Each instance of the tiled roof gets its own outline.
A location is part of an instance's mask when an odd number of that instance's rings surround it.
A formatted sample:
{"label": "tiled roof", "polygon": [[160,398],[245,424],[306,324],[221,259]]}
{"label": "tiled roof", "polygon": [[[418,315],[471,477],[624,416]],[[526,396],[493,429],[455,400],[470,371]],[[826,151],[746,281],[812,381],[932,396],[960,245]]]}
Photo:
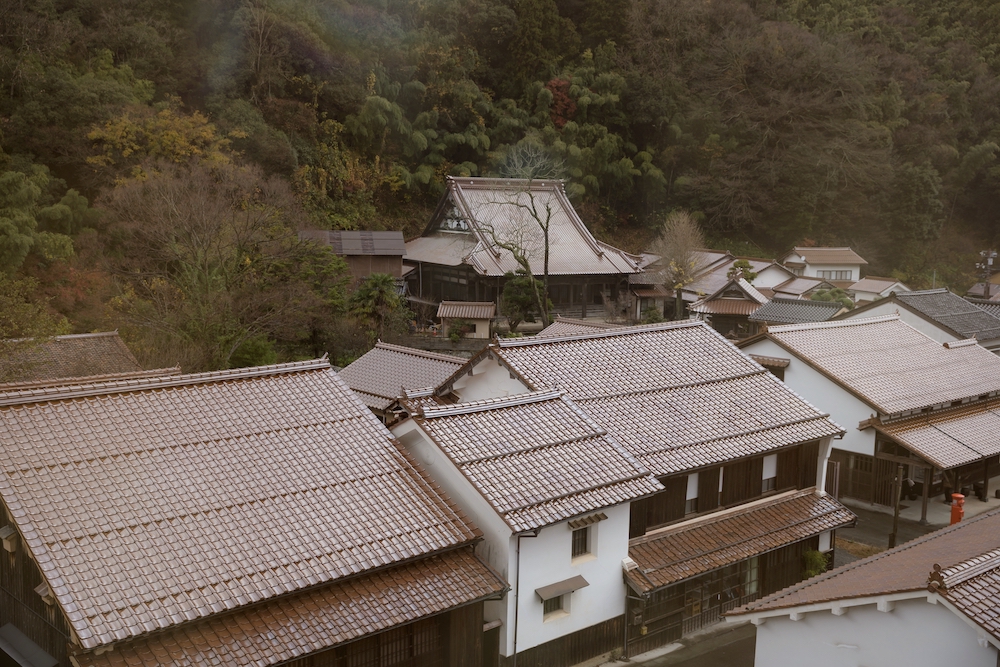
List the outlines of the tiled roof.
{"label": "tiled roof", "polygon": [[108,332],[59,336],[29,345],[17,345],[7,352],[10,356],[0,361],[0,378],[13,382],[44,381],[75,377],[100,376],[115,374],[142,372],[142,367],[115,331]]}
{"label": "tiled roof", "polygon": [[636,296],[642,298],[662,299],[673,296],[673,292],[662,285],[654,285],[651,287],[644,287],[632,288],[632,293]]}
{"label": "tiled roof", "polygon": [[855,264],[868,265],[867,261],[855,252],[850,247],[795,247],[792,252],[787,257],[796,254],[804,258],[807,263],[812,265],[835,264]]}
{"label": "tiled roof", "polygon": [[882,423],[873,422],[875,428],[940,469],[948,469],[1000,454],[1000,440],[996,437],[1000,430],[1000,399],[996,398]]}
{"label": "tiled roof", "polygon": [[883,293],[897,285],[898,287],[896,291],[900,292],[909,291],[909,288],[895,279],[872,276],[868,276],[850,285],[849,291],[856,292]]}
{"label": "tiled roof", "polygon": [[477,239],[469,234],[445,233],[439,233],[412,239],[406,243],[406,256],[408,261],[430,263],[451,266],[460,266],[477,246]]}
{"label": "tiled roof", "polygon": [[895,299],[930,318],[963,338],[975,338],[979,340],[992,340],[1000,338],[1000,320],[979,308],[945,288],[940,289],[906,292],[895,294]]}
{"label": "tiled roof", "polygon": [[[962,563],[946,568],[936,565],[931,576],[933,589],[947,599],[962,613],[976,624],[994,637],[1000,640],[1000,615],[997,604],[1000,599],[1000,548],[969,559]],[[940,577],[942,585],[934,586],[935,580]]]}
{"label": "tiled roof", "polygon": [[645,593],[764,553],[827,531],[851,525],[856,521],[856,516],[832,497],[817,495],[813,488],[785,493],[763,501],[741,506],[736,511],[716,513],[705,518],[658,530],[629,541],[629,556],[639,567],[626,571],[626,577],[631,587],[638,592]]}
{"label": "tiled roof", "polygon": [[[980,297],[985,298],[987,295],[987,284],[980,282],[975,284],[966,291],[966,296],[973,297]],[[989,301],[1000,301],[1000,285],[989,283]]]}
{"label": "tiled roof", "polygon": [[928,576],[935,564],[948,568],[1000,547],[1000,511],[993,510],[913,540],[895,548],[835,569],[773,594],[728,614],[735,615],[772,610],[789,609],[801,606],[855,598],[865,598],[896,593],[927,590]]}
{"label": "tiled roof", "polygon": [[298,233],[299,238],[317,241],[330,246],[335,254],[349,256],[363,255],[384,256],[406,256],[406,248],[402,231],[375,231],[305,230]]}
{"label": "tiled roof", "polygon": [[492,302],[473,302],[443,301],[439,306],[436,317],[443,318],[486,319],[492,319],[496,314],[496,304]]}
{"label": "tiled roof", "polygon": [[114,650],[102,652],[86,652],[73,656],[80,667],[134,667],[140,665],[173,665],[180,667],[223,665],[230,667],[253,667],[278,664],[428,616],[501,592],[503,583],[468,550],[464,548],[421,559],[276,599],[250,608],[216,616],[132,641],[115,645]]}
{"label": "tiled roof", "polygon": [[753,272],[760,272],[775,263],[771,260],[740,258],[730,256],[729,261],[722,263],[713,263],[690,283],[684,287],[684,291],[707,295],[713,295],[728,284],[731,280],[728,274],[736,262],[743,259],[749,263]]}
{"label": "tiled roof", "polygon": [[397,448],[389,433],[323,360],[173,377],[63,387],[27,395],[0,394],[0,447],[3,451],[0,493],[20,533],[84,648],[92,648],[237,608],[467,543],[479,535]]}
{"label": "tiled roof", "polygon": [[807,277],[796,277],[773,287],[774,294],[777,296],[792,296],[797,298],[810,291],[819,287],[827,286],[832,287],[829,282],[823,279]]}
{"label": "tiled roof", "polygon": [[446,406],[421,408],[414,418],[515,532],[535,529],[579,515],[647,496],[662,490],[662,485],[584,412],[558,392],[549,391]]}
{"label": "tiled roof", "polygon": [[1000,318],[1000,302],[996,301],[988,301],[983,299],[967,298],[966,300],[975,305],[985,312],[995,317]]}
{"label": "tiled roof", "polygon": [[[741,277],[729,281],[713,294],[698,301],[691,305],[689,310],[700,313],[713,314],[749,315],[768,302],[768,298]],[[734,289],[744,296],[740,298],[727,296]]]}
{"label": "tiled roof", "polygon": [[447,378],[466,362],[464,358],[379,342],[374,348],[341,370],[340,376],[361,398],[363,402],[371,408],[381,410],[388,408],[401,394],[403,389],[417,389],[435,386]]}
{"label": "tiled roof", "polygon": [[426,238],[464,237],[468,245],[462,251],[453,243],[446,248],[431,247],[429,242],[407,244],[408,258],[443,264],[454,264],[458,253],[463,252],[461,259],[481,275],[502,276],[521,268],[509,250],[500,247],[500,243],[514,243],[527,252],[532,271],[539,276],[543,271],[544,242],[542,229],[532,212],[549,223],[549,275],[608,274],[628,274],[640,272],[640,258],[596,240],[580,219],[565,194],[562,181],[448,177],[447,195],[469,227],[469,232],[462,234],[444,234],[439,232]]}
{"label": "tiled roof", "polygon": [[838,313],[844,306],[838,302],[829,302],[800,299],[775,298],[755,311],[749,318],[751,321],[773,323],[785,323],[789,324],[824,321],[828,320]]}
{"label": "tiled roof", "polygon": [[145,371],[139,371],[80,377],[69,377],[46,380],[0,383],[0,394],[26,392],[64,386],[86,384],[97,384],[130,379],[135,380],[180,375],[182,369],[178,367],[156,369]]}
{"label": "tiled roof", "polygon": [[687,321],[613,329],[601,332],[532,339],[502,339],[489,349],[534,389],[557,388],[565,391],[657,476],[750,456],[789,445],[841,433],[842,429],[702,322]]}
{"label": "tiled roof", "polygon": [[618,328],[618,325],[593,320],[589,320],[566,318],[557,316],[551,324],[539,332],[535,337],[554,336],[560,336],[569,334],[590,333],[599,330]]}
{"label": "tiled roof", "polygon": [[1000,359],[976,344],[947,348],[899,320],[898,315],[862,319],[772,327],[766,335],[860,397],[883,414],[889,415],[1000,391]]}

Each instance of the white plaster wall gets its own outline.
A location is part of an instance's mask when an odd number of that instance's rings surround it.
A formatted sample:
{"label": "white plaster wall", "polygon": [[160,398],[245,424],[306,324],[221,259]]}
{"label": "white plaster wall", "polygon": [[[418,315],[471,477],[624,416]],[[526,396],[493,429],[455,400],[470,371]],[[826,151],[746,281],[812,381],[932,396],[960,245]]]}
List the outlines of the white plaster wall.
{"label": "white plaster wall", "polygon": [[[842,279],[838,278],[835,280],[845,280],[849,279],[855,281],[860,280],[860,265],[836,264],[811,265],[806,264],[803,272],[803,276],[812,277],[819,277],[818,271],[851,271],[851,277]],[[827,280],[833,279],[823,278]]]}
{"label": "white plaster wall", "polygon": [[893,612],[878,612],[874,604],[849,608],[844,616],[835,616],[829,610],[807,613],[801,621],[791,621],[788,617],[768,618],[765,623],[757,628],[755,666],[760,667],[905,667],[997,667],[997,649],[978,645],[976,631],[942,605],[932,605],[924,599],[897,601]]}
{"label": "white plaster wall", "polygon": [[[437,446],[432,443],[412,418],[392,426],[391,430],[407,450],[425,469],[431,477],[465,513],[468,517],[484,534],[484,538],[476,547],[476,554],[488,563],[507,581],[511,582],[512,562],[513,555],[509,548],[512,531],[464,475]],[[487,622],[498,619],[503,621],[500,631],[501,648],[509,638],[513,625],[512,594],[508,593],[503,600],[486,602],[484,617]]]}
{"label": "white plaster wall", "polygon": [[464,376],[454,383],[453,390],[459,397],[461,402],[467,402],[524,393],[531,390],[519,380],[511,377],[510,372],[495,359],[485,359],[473,368],[473,374]]}
{"label": "white plaster wall", "polygon": [[[784,383],[794,391],[821,411],[829,414],[834,421],[847,431],[842,439],[833,441],[833,448],[861,454],[874,455],[875,433],[873,429],[858,431],[858,424],[876,414],[877,410],[862,401],[771,340],[765,339],[742,348],[744,353],[792,359],[785,370]],[[822,450],[819,458],[824,459]]]}
{"label": "white plaster wall", "polygon": [[862,312],[855,313],[852,311],[844,316],[845,319],[858,319],[886,315],[899,314],[900,320],[936,341],[942,343],[954,341],[958,338],[940,328],[936,325],[891,301],[874,306]]}
{"label": "white plaster wall", "polygon": [[759,287],[769,288],[787,281],[791,278],[787,270],[771,265],[759,272],[757,276],[752,283],[754,287],[761,288]]}
{"label": "white plaster wall", "polygon": [[[521,553],[519,597],[520,618],[518,625],[517,652],[522,651],[624,614],[626,593],[621,562],[628,554],[629,507],[627,503],[602,510],[609,518],[591,526],[592,531],[596,530],[596,550],[592,549],[593,558],[584,557],[574,560],[571,556],[571,530],[565,522],[541,529],[538,538],[521,538]],[[536,589],[576,576],[581,574],[590,585],[571,593],[569,614],[546,622],[543,618],[542,602],[535,593]],[[507,647],[505,655],[513,654],[513,644]],[[512,591],[508,596],[513,598],[516,582],[511,581]],[[516,537],[511,537],[511,552],[515,548]]]}

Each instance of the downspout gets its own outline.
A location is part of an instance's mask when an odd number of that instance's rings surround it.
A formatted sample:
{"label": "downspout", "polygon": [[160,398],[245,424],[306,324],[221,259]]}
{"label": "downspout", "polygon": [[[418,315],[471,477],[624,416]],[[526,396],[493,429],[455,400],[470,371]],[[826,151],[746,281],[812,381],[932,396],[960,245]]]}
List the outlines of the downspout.
{"label": "downspout", "polygon": [[519,605],[520,599],[519,595],[520,585],[520,541],[522,537],[537,537],[541,529],[536,529],[530,534],[524,534],[522,533],[517,535],[515,572],[516,577],[514,601],[515,607],[515,613],[513,639],[513,659],[511,667],[516,667],[517,663],[517,644],[519,620]]}

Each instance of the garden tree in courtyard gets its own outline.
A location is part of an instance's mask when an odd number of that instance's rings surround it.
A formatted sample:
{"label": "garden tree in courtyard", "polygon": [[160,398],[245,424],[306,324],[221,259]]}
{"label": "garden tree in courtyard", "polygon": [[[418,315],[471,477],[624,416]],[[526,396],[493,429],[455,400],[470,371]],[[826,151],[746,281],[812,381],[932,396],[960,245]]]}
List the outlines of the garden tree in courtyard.
{"label": "garden tree in courtyard", "polygon": [[536,306],[536,299],[532,278],[522,272],[515,273],[507,273],[502,295],[500,310],[501,314],[507,318],[510,332],[515,332],[520,323],[526,321],[532,321]]}
{"label": "garden tree in courtyard", "polygon": [[682,319],[684,308],[681,289],[693,281],[698,267],[698,249],[704,247],[704,238],[698,225],[687,211],[675,210],[666,217],[657,238],[652,247],[652,252],[660,257],[658,264],[668,287],[674,291],[675,298],[674,311],[674,319]]}
{"label": "garden tree in courtyard", "polygon": [[305,217],[284,180],[263,177],[260,168],[199,162],[179,164],[160,161],[141,165],[145,179],[125,181],[108,194],[103,205],[111,213],[113,242],[108,249],[110,268],[120,284],[120,292],[110,305],[140,358],[149,365],[180,365],[191,371],[212,370],[274,360],[277,346],[292,354],[315,339],[317,328],[344,309],[344,262],[314,243],[299,242],[296,230]]}
{"label": "garden tree in courtyard", "polygon": [[752,266],[749,261],[742,259],[736,261],[727,273],[727,279],[732,280],[736,278],[741,278],[751,284],[758,274],[752,270]]}
{"label": "garden tree in courtyard", "polygon": [[855,304],[850,298],[846,291],[840,288],[833,288],[828,290],[818,290],[810,296],[811,300],[826,302],[839,302],[845,308],[849,310],[853,309]]}

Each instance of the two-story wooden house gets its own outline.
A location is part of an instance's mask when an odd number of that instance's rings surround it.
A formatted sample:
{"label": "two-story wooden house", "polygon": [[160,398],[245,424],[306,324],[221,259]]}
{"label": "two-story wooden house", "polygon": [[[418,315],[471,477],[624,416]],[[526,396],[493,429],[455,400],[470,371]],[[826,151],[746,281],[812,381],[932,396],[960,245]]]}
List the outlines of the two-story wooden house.
{"label": "two-story wooden house", "polygon": [[456,408],[536,391],[561,390],[661,482],[665,491],[630,505],[628,559],[621,564],[629,588],[623,640],[629,656],[644,652],[719,620],[721,612],[800,580],[803,570],[803,553],[812,550],[829,553],[833,548],[833,531],[854,521],[853,514],[824,492],[824,471],[833,438],[843,434],[842,428],[790,390],[703,322],[687,321],[520,339],[499,339],[434,391],[420,398]]}
{"label": "two-story wooden house", "polygon": [[505,582],[473,553],[482,535],[405,452],[323,359],[289,364],[188,375],[104,380],[0,393],[0,535],[0,663],[73,667],[132,667],[142,665],[226,665],[232,667],[354,665],[369,667],[482,664],[484,600],[504,595]]}

